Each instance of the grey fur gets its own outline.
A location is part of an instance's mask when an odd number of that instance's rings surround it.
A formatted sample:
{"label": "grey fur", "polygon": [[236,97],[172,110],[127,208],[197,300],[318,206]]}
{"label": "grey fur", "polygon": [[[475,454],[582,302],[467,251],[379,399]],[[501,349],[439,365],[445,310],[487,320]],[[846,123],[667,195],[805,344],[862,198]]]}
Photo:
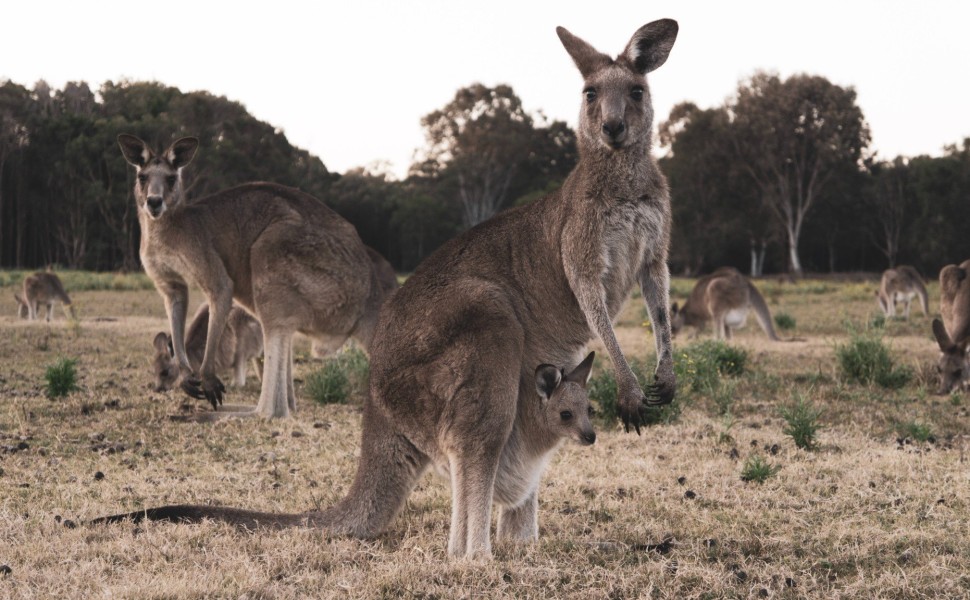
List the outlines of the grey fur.
{"label": "grey fur", "polygon": [[902,265],[892,269],[885,270],[882,275],[879,289],[876,293],[877,301],[886,317],[896,317],[896,302],[905,302],[904,315],[905,320],[909,318],[911,303],[914,297],[918,298],[923,315],[928,315],[928,294],[922,278],[914,267]]}
{"label": "grey fur", "polygon": [[672,330],[675,335],[686,326],[694,327],[697,333],[705,328],[707,323],[713,321],[715,337],[719,339],[731,339],[732,330],[744,327],[749,310],[753,310],[762,329],[771,340],[780,341],[774,329],[770,312],[763,297],[755,286],[734,267],[721,267],[712,273],[699,279],[682,307],[678,307],[676,303],[671,306],[672,322]]}
{"label": "grey fur", "polygon": [[941,378],[938,394],[946,394],[959,387],[966,387],[970,382],[970,315],[970,259],[958,265],[948,265],[941,270],[939,277],[941,293],[941,309],[942,319],[933,319],[933,332],[941,352],[937,368]]}
{"label": "grey fur", "polygon": [[52,316],[55,303],[60,302],[73,319],[75,315],[71,300],[64,288],[62,283],[55,273],[47,272],[38,272],[26,277],[23,281],[22,294],[14,296],[18,303],[18,313],[20,317],[35,321],[39,316],[40,306],[46,306],[46,321],[50,321]]}

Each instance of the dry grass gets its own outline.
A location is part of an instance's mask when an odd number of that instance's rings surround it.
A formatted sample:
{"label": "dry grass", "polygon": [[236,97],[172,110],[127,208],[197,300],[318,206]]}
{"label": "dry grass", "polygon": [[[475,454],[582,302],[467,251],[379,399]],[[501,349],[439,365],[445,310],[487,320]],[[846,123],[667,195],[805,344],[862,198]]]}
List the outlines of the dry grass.
{"label": "dry grass", "polygon": [[[720,416],[712,399],[699,395],[674,424],[650,427],[641,438],[612,426],[589,448],[565,445],[541,484],[539,544],[522,547],[499,545],[491,563],[475,564],[445,560],[451,496],[444,482],[429,475],[389,531],[376,540],[330,539],[313,530],[247,533],[219,524],[188,525],[158,524],[66,528],[57,523],[170,502],[224,503],[288,512],[333,503],[351,484],[359,439],[359,411],[353,404],[317,406],[302,398],[295,418],[287,422],[235,422],[212,425],[172,423],[166,418],[186,402],[179,393],[150,393],[148,359],[154,333],[165,328],[161,301],[153,291],[71,291],[82,317],[73,327],[59,314],[52,326],[16,320],[12,298],[0,311],[0,560],[12,570],[0,578],[0,596],[13,598],[92,597],[155,598],[375,598],[641,598],[892,598],[967,597],[970,593],[970,467],[967,463],[968,398],[930,396],[934,381],[919,375],[900,391],[838,383],[833,346],[846,339],[846,322],[867,323],[876,311],[870,287],[860,284],[810,281],[795,285],[765,284],[770,306],[795,316],[803,342],[771,344],[753,322],[734,341],[750,353],[748,373],[737,380],[730,420]],[[923,374],[936,355],[926,317],[918,316],[908,323],[891,321],[885,327],[894,358]],[[778,407],[792,402],[796,390],[823,411],[817,451],[800,451],[786,435]],[[76,358],[81,390],[53,402],[44,396],[44,369],[59,357]],[[620,341],[630,355],[649,355],[652,345],[639,302],[631,302],[620,321]],[[782,470],[762,484],[741,482],[740,473],[746,457],[758,452]],[[931,426],[936,443],[897,441],[897,426],[915,421]],[[255,403],[259,388],[253,377],[244,390],[231,391],[232,403]],[[318,367],[302,343],[295,376],[301,380]],[[690,282],[676,281],[675,291],[689,290]]]}

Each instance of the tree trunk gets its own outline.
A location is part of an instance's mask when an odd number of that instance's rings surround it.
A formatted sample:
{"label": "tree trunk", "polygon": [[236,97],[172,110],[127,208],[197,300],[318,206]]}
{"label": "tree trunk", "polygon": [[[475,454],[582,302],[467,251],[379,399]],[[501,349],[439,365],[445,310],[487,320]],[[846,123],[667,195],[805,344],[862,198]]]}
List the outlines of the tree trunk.
{"label": "tree trunk", "polygon": [[797,233],[793,230],[789,229],[788,234],[789,256],[789,270],[791,274],[797,277],[801,277],[803,275],[803,271],[798,252],[798,238]]}

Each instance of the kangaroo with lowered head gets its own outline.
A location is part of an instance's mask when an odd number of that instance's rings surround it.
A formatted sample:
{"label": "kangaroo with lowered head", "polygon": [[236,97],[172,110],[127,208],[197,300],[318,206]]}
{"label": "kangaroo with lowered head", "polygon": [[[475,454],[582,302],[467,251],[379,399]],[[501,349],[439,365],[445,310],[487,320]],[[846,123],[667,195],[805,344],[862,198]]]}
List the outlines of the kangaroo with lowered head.
{"label": "kangaroo with lowered head", "polygon": [[[403,506],[418,478],[432,463],[450,475],[452,494],[452,513],[448,552],[451,557],[490,558],[490,519],[493,503],[500,503],[499,535],[510,540],[536,539],[537,484],[548,450],[561,435],[549,430],[549,421],[581,419],[581,411],[549,411],[536,397],[537,364],[573,365],[594,335],[602,339],[616,371],[619,410],[624,423],[639,430],[645,406],[670,403],[676,390],[668,316],[669,276],[667,262],[671,212],[667,184],[651,154],[653,112],[645,74],[664,64],[678,32],[676,21],[664,19],[642,26],[615,60],[560,27],[556,31],[584,79],[577,137],[580,161],[560,189],[528,205],[510,209],[450,240],[426,259],[384,305],[371,351],[370,391],[364,403],[360,457],[356,477],[346,497],[329,510],[292,516],[218,507],[180,506],[146,510],[128,515],[195,521],[209,517],[243,525],[313,525],[334,533],[368,537],[381,533]],[[638,282],[654,327],[658,365],[644,393],[618,345],[612,324],[634,284]],[[563,379],[568,382],[586,377],[581,369]]]}
{"label": "kangaroo with lowered head", "polygon": [[934,319],[932,326],[935,337],[941,351],[937,367],[941,380],[938,394],[946,394],[961,386],[966,387],[970,380],[970,316],[970,259],[958,265],[948,265],[942,269],[939,276],[941,292],[941,312],[943,319]]}
{"label": "kangaroo with lowered head", "polygon": [[[246,381],[247,363],[252,360],[257,377],[261,377],[261,370],[257,363],[257,358],[262,355],[263,333],[259,322],[240,307],[233,305],[228,316],[226,328],[222,335],[216,356],[216,372],[223,372],[232,369],[234,386],[243,387]],[[155,355],[152,362],[155,383],[154,390],[158,392],[170,390],[178,380],[181,372],[179,364],[175,357],[172,338],[168,333],[159,332],[154,339],[153,344]],[[197,311],[185,335],[185,348],[191,367],[198,370],[203,361],[206,345],[209,316],[208,304],[203,303]]]}
{"label": "kangaroo with lowered head", "polygon": [[903,265],[895,268],[885,270],[882,275],[879,288],[876,292],[876,297],[881,309],[886,317],[896,317],[896,303],[902,301],[905,305],[903,317],[908,320],[911,303],[914,297],[918,297],[923,315],[928,315],[928,294],[922,278],[916,269],[910,266]]}
{"label": "kangaroo with lowered head", "polygon": [[[181,180],[182,169],[193,159],[199,144],[196,138],[182,138],[158,155],[139,138],[122,133],[118,139],[124,158],[137,169],[134,192],[141,231],[140,259],[164,300],[170,323],[174,352],[180,367],[179,386],[193,397],[208,399],[215,409],[222,401],[225,389],[216,374],[218,350],[234,299],[257,318],[263,328],[265,361],[260,398],[254,411],[206,413],[206,421],[228,416],[286,417],[296,408],[292,377],[292,336],[296,332],[329,340],[354,338],[369,350],[376,326],[376,314],[384,295],[355,228],[315,198],[296,189],[268,183],[249,183],[187,203]],[[210,309],[205,355],[198,372],[193,369],[186,352],[184,338],[189,282],[200,286]]]}
{"label": "kangaroo with lowered head", "polygon": [[20,317],[35,321],[39,316],[40,305],[46,306],[46,321],[50,321],[53,314],[53,308],[56,302],[62,303],[65,309],[73,318],[75,314],[71,300],[64,288],[62,282],[56,274],[49,272],[38,272],[26,277],[23,281],[22,294],[13,294],[18,304],[18,313]]}
{"label": "kangaroo with lowered head", "polygon": [[731,339],[733,330],[744,327],[749,312],[753,310],[760,326],[771,340],[780,341],[773,327],[771,314],[763,297],[756,287],[734,267],[721,267],[710,274],[699,279],[682,307],[674,303],[671,307],[671,328],[674,335],[686,326],[693,326],[696,332],[703,330],[709,321],[713,321],[716,339]]}

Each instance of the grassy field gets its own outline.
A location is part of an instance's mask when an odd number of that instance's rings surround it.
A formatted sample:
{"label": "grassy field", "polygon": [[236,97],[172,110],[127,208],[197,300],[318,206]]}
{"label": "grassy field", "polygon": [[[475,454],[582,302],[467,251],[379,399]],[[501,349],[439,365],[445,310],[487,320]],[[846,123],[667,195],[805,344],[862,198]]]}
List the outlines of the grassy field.
{"label": "grassy field", "polygon": [[[706,360],[711,347],[686,338],[675,340],[681,376],[678,408],[638,437],[614,423],[601,423],[595,446],[564,445],[540,486],[540,542],[526,546],[496,545],[494,561],[479,565],[445,559],[451,498],[446,482],[429,474],[388,532],[376,540],[331,539],[313,530],[244,532],[217,523],[63,527],[100,515],[173,502],[215,503],[291,512],[330,505],[343,495],[354,475],[360,424],[359,397],[343,404],[318,404],[309,399],[305,383],[323,368],[303,339],[297,345],[298,413],[286,422],[237,421],[211,425],[171,422],[167,416],[202,406],[177,393],[150,392],[151,339],[166,327],[161,299],[141,277],[72,274],[64,279],[81,319],[68,322],[59,307],[52,325],[17,320],[12,294],[19,274],[0,273],[0,564],[0,597],[9,598],[380,598],[953,598],[970,596],[970,466],[967,462],[970,400],[965,395],[933,396],[936,352],[928,318],[918,314],[908,322],[880,319],[872,294],[876,284],[809,280],[794,284],[759,282],[774,314],[787,314],[795,327],[781,333],[804,341],[770,343],[753,320],[731,343],[746,357],[741,375],[711,376]],[[855,336],[881,340],[902,376],[899,389],[845,382],[835,354]],[[652,362],[652,341],[640,300],[633,300],[618,321],[620,341],[629,356]],[[821,414],[811,422],[820,426],[812,450],[797,447],[782,412],[799,402]],[[63,358],[76,360],[78,391],[48,400],[45,371]],[[255,404],[260,389],[252,375],[244,390],[231,390],[228,403]],[[597,363],[595,382],[608,388],[609,363]],[[675,279],[673,295],[682,301],[693,282]],[[931,285],[931,311],[938,312],[938,289]]]}

